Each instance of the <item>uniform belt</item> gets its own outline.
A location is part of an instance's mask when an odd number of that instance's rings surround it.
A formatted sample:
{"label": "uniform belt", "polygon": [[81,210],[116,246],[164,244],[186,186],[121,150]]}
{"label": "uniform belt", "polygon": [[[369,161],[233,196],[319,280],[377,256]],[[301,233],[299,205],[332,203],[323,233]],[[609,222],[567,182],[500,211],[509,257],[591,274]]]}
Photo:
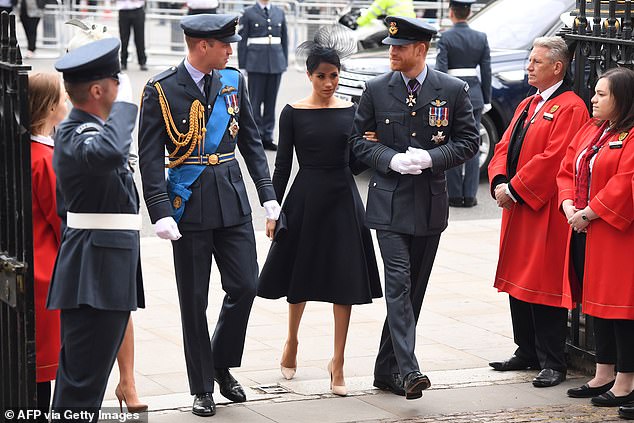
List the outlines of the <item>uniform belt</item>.
{"label": "uniform belt", "polygon": [[[184,160],[181,164],[198,165],[202,165],[213,166],[227,162],[235,159],[235,152],[220,154],[216,153],[199,156],[191,156]],[[174,162],[178,158],[174,158],[169,160]]]}
{"label": "uniform belt", "polygon": [[254,44],[281,44],[281,37],[276,37],[269,35],[270,36],[262,37],[256,37],[248,38],[247,43],[247,45]]}
{"label": "uniform belt", "polygon": [[457,77],[477,77],[478,75],[476,68],[457,68],[453,69],[449,69],[447,73],[450,75]]}
{"label": "uniform belt", "polygon": [[140,230],[142,225],[141,214],[99,213],[79,213],[67,212],[67,227],[75,229],[102,230]]}

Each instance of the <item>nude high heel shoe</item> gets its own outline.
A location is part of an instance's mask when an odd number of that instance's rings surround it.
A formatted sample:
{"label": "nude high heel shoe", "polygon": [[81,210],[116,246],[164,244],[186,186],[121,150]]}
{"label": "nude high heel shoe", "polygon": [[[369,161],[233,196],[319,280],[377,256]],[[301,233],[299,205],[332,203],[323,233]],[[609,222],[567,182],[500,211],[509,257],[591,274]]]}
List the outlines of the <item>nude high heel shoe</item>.
{"label": "nude high heel shoe", "polygon": [[120,385],[116,385],[115,394],[119,402],[120,407],[120,411],[123,412],[122,403],[125,402],[126,406],[128,412],[133,413],[137,413],[144,412],[148,410],[148,405],[140,403],[134,404],[129,403]]}
{"label": "nude high heel shoe", "polygon": [[[287,380],[291,380],[295,376],[297,367],[285,367],[281,362],[280,364],[280,370],[283,377]],[[284,346],[284,350],[285,352],[288,345],[288,342],[286,342]]]}
{"label": "nude high heel shoe", "polygon": [[347,396],[347,390],[346,385],[333,385],[333,384],[332,361],[332,359],[328,364],[327,369],[330,375],[330,388],[332,393],[339,396]]}

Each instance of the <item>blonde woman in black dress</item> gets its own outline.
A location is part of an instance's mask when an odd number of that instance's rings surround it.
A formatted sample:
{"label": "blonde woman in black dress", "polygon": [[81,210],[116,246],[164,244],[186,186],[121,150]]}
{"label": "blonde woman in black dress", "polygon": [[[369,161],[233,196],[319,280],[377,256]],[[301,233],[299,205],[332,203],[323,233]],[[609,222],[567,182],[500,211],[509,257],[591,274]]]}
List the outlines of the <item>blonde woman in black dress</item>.
{"label": "blonde woman in black dress", "polygon": [[[332,302],[335,326],[333,358],[328,365],[331,379],[331,389],[334,394],[343,396],[347,394],[343,371],[345,346],[352,305],[368,303],[382,295],[370,231],[365,225],[364,209],[352,175],[361,171],[351,156],[347,140],[350,134],[356,106],[333,96],[338,84],[341,52],[332,45],[337,43],[328,29],[321,29],[315,37],[315,42],[304,43],[299,49],[307,52],[306,66],[308,78],[312,85],[312,93],[307,97],[284,107],[279,122],[279,143],[273,178],[273,183],[279,203],[284,196],[291,171],[294,148],[300,165],[300,170],[287,194],[282,208],[287,218],[288,231],[274,240],[260,275],[258,293],[260,297],[274,299],[286,297],[289,304],[288,335],[280,361],[282,375],[287,379],[293,378],[297,369],[298,331],[306,301]],[[267,235],[272,236],[272,225],[267,228]]]}

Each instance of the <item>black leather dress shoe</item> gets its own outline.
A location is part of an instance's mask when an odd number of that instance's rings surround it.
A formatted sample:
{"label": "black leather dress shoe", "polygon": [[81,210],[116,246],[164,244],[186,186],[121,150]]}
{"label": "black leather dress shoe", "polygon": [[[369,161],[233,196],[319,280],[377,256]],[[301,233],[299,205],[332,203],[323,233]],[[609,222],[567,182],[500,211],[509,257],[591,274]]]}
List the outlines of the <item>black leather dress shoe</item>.
{"label": "black leather dress shoe", "polygon": [[527,361],[515,355],[514,355],[505,361],[494,362],[490,362],[489,366],[498,371],[508,371],[521,370],[538,369],[539,367],[537,363]]}
{"label": "black leather dress shoe", "polygon": [[277,151],[277,145],[271,141],[263,141],[263,146],[265,150],[276,151]]}
{"label": "black leather dress shoe", "polygon": [[373,385],[374,386],[382,390],[386,390],[400,396],[405,396],[405,391],[403,387],[403,381],[399,373],[394,373],[391,375],[375,375]]}
{"label": "black leather dress shoe", "polygon": [[634,420],[634,403],[633,403],[619,407],[619,417],[624,418],[622,419]]}
{"label": "black leather dress shoe", "polygon": [[541,370],[538,375],[534,378],[532,382],[535,387],[551,387],[557,385],[566,380],[566,373],[564,370],[563,372],[552,369],[545,368]]}
{"label": "black leather dress shoe", "polygon": [[630,394],[623,396],[618,396],[614,395],[610,390],[605,393],[592,398],[591,399],[591,403],[596,406],[609,407],[613,407],[625,405],[630,403],[634,401],[634,391],[630,392]]}
{"label": "black leather dress shoe", "polygon": [[450,207],[463,207],[464,205],[464,199],[461,197],[449,197],[448,199],[448,203]]}
{"label": "black leather dress shoe", "polygon": [[141,64],[140,66],[140,70],[142,71],[146,71],[148,70],[148,66],[145,64]]}
{"label": "black leather dress shoe", "polygon": [[227,368],[216,368],[215,370],[214,379],[218,384],[220,388],[220,393],[226,398],[237,403],[246,401],[246,395],[242,387],[236,379],[232,376]]}
{"label": "black leather dress shoe", "polygon": [[406,399],[416,399],[422,397],[422,391],[430,387],[431,383],[427,376],[418,371],[415,371],[408,374],[405,378],[403,383],[404,385]]}
{"label": "black leather dress shoe", "polygon": [[473,207],[477,205],[478,203],[477,198],[473,197],[465,197],[464,200],[464,207]]}
{"label": "black leather dress shoe", "polygon": [[211,393],[206,393],[202,394],[197,394],[195,397],[192,409],[192,413],[198,416],[208,417],[215,415],[216,407]]}
{"label": "black leather dress shoe", "polygon": [[567,396],[574,398],[591,398],[602,394],[610,390],[614,384],[614,380],[604,385],[596,387],[590,387],[587,383],[577,388],[572,388],[567,391]]}

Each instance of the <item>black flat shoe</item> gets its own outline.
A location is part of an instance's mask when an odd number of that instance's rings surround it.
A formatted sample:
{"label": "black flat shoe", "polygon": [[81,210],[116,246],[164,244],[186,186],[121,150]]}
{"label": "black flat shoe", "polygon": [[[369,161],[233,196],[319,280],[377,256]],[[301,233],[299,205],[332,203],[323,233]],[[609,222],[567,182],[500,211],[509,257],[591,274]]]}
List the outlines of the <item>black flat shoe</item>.
{"label": "black flat shoe", "polygon": [[561,372],[553,369],[542,369],[538,375],[534,378],[532,382],[535,387],[551,387],[557,385],[566,380],[566,371]]}
{"label": "black flat shoe", "polygon": [[463,207],[464,205],[464,199],[461,197],[449,197],[448,200],[448,205],[451,207]]}
{"label": "black flat shoe", "polygon": [[422,397],[422,391],[430,387],[431,385],[429,378],[425,375],[418,371],[415,371],[408,374],[405,378],[403,384],[405,391],[405,395],[407,400],[416,399]]}
{"label": "black flat shoe", "polygon": [[590,387],[587,383],[577,388],[572,388],[567,391],[567,396],[574,398],[591,398],[605,393],[611,389],[614,384],[614,380],[604,385],[597,387]]}
{"label": "black flat shoe", "polygon": [[374,386],[379,389],[389,391],[397,395],[401,396],[405,396],[405,391],[403,387],[403,381],[399,373],[394,373],[391,375],[375,375],[373,385]]}
{"label": "black flat shoe", "polygon": [[218,384],[220,388],[220,393],[226,398],[234,402],[238,403],[246,401],[246,395],[242,387],[236,379],[232,376],[227,368],[216,368],[215,370],[214,379]]}
{"label": "black flat shoe", "polygon": [[277,145],[271,141],[269,142],[263,142],[263,148],[266,150],[273,151],[277,151]]}
{"label": "black flat shoe", "polygon": [[211,393],[205,393],[201,394],[196,394],[192,408],[192,414],[199,416],[207,417],[215,415],[216,407]]}
{"label": "black flat shoe", "polygon": [[465,197],[464,200],[464,207],[466,207],[467,208],[476,206],[478,203],[477,198],[473,197]]}
{"label": "black flat shoe", "polygon": [[622,419],[634,420],[634,403],[633,403],[619,407],[619,417],[624,418]]}
{"label": "black flat shoe", "polygon": [[497,371],[506,371],[523,370],[538,369],[539,365],[536,363],[527,361],[513,354],[509,359],[505,361],[491,362],[488,365]]}
{"label": "black flat shoe", "polygon": [[614,395],[610,390],[600,395],[591,398],[591,403],[596,406],[609,407],[615,407],[625,405],[629,403],[634,401],[634,391],[630,392],[630,394],[623,396],[618,396]]}

